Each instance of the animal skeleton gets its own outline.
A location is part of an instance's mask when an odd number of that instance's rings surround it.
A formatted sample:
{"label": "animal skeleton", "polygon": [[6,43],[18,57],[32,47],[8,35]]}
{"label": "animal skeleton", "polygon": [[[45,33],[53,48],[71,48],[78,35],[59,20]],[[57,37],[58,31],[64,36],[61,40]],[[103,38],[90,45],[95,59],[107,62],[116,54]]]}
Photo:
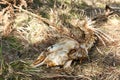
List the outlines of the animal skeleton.
{"label": "animal skeleton", "polygon": [[84,34],[83,38],[81,38],[81,42],[79,42],[76,40],[68,37],[64,37],[61,39],[55,44],[49,47],[38,56],[38,57],[32,64],[33,67],[37,67],[45,64],[49,67],[54,66],[64,66],[64,68],[70,67],[71,64],[73,60],[77,59],[78,60],[79,60],[85,57],[88,57],[88,52],[94,44],[95,43],[97,39],[101,40],[101,41],[105,46],[105,41],[109,42],[114,40],[111,38],[106,34],[100,30],[96,28],[95,28],[90,24],[92,23],[89,19],[89,22],[86,18],[83,23],[84,24],[80,24],[82,25],[78,28],[82,30]]}

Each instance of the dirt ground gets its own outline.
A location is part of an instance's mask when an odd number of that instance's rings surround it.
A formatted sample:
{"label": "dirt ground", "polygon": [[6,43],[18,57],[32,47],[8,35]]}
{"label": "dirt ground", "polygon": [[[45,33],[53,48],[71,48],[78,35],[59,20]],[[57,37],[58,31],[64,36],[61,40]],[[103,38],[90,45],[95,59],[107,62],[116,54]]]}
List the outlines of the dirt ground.
{"label": "dirt ground", "polygon": [[[119,80],[120,78],[120,25],[119,27],[120,21],[120,1],[118,0],[103,0],[105,1],[97,0],[74,0],[39,0],[13,0],[15,1],[9,0],[2,0],[0,3],[0,40],[1,44],[0,49],[0,80]],[[89,58],[91,59],[84,59],[80,64],[79,61],[73,61],[71,67],[67,69],[63,69],[62,67],[52,67],[42,66],[35,68],[34,68],[30,66],[34,60],[38,57],[38,55],[48,47],[56,43],[57,40],[64,36],[71,36],[70,32],[75,33],[76,38],[74,39],[79,40],[79,36],[81,36],[81,31],[76,28],[72,27],[77,25],[77,20],[81,20],[82,22],[83,17],[87,16],[91,19],[95,16],[104,13],[99,11],[99,10],[104,11],[105,4],[109,4],[110,6],[115,8],[118,12],[114,15],[108,17],[107,21],[98,21],[99,23],[95,25],[99,28],[105,33],[111,37],[114,41],[109,43],[105,42],[106,45],[103,45],[101,41],[96,41],[96,42],[89,52]],[[86,11],[86,14],[83,13]],[[95,11],[98,10],[98,12]]]}

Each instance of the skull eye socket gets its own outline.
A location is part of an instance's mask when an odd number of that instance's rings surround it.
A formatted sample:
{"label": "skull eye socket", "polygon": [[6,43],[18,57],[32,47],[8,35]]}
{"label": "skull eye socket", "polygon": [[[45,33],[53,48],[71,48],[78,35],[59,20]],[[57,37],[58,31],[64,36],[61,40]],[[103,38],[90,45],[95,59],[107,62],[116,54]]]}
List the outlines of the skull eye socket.
{"label": "skull eye socket", "polygon": [[69,53],[71,54],[72,53],[76,52],[76,49],[71,49]]}

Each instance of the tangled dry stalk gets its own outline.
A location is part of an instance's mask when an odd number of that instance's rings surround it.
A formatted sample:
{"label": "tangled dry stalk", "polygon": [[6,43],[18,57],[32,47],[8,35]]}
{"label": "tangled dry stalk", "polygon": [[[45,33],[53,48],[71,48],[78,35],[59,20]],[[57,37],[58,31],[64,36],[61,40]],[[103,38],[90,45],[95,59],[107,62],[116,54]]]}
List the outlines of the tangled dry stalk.
{"label": "tangled dry stalk", "polygon": [[[103,13],[98,14],[96,13],[97,9],[93,10],[93,13],[89,7],[90,7],[85,0],[82,3],[82,0],[77,2],[75,1],[59,1],[55,0],[53,3],[49,1],[28,0],[30,1],[24,0],[2,0],[0,3],[0,29],[1,43],[2,43],[0,48],[2,60],[0,62],[1,63],[0,70],[0,79],[19,79],[17,80],[26,79],[31,79],[35,78],[36,80],[43,79],[50,79],[54,78],[59,79],[85,79],[90,80],[94,79],[109,80],[119,79],[119,41],[120,37],[115,35],[119,35],[119,9],[109,7],[108,5],[106,9],[98,9]],[[37,68],[34,68],[30,66],[32,62],[37,66],[43,62],[52,68],[48,68],[45,66],[41,66]],[[71,67],[66,69],[54,67],[53,68],[50,66],[59,66],[57,65]],[[91,16],[91,13],[95,15],[95,16]],[[39,15],[39,12],[42,13],[42,15]],[[62,56],[61,53],[65,53]],[[32,6],[31,4],[36,4]],[[41,55],[38,57],[39,53]],[[39,5],[43,5],[42,7]],[[36,7],[37,4],[37,9]],[[37,10],[37,15],[36,13]],[[117,14],[117,19],[116,17]],[[76,44],[73,43],[78,43]]]}

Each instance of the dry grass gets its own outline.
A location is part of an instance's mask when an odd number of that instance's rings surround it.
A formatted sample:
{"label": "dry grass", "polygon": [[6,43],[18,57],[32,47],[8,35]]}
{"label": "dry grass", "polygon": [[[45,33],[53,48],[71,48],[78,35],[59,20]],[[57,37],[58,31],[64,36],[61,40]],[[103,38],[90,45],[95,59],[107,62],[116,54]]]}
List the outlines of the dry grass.
{"label": "dry grass", "polygon": [[[73,62],[72,68],[67,70],[56,68],[58,67],[48,68],[44,66],[37,68],[31,68],[30,65],[37,56],[44,50],[49,46],[53,44],[60,38],[64,36],[68,36],[72,37],[71,33],[73,33],[76,40],[78,40],[81,35],[81,30],[80,30],[76,27],[79,23],[85,16],[80,12],[84,12],[82,10],[90,7],[94,4],[96,4],[92,7],[98,7],[102,8],[106,5],[103,4],[111,4],[115,3],[119,4],[119,1],[115,0],[109,1],[106,0],[101,2],[101,0],[90,1],[86,0],[79,0],[77,3],[77,0],[71,3],[70,0],[60,1],[62,0],[56,0],[52,2],[48,1],[49,0],[44,1],[40,0],[34,0],[34,5],[31,6],[29,2],[25,2],[27,0],[19,0],[24,2],[24,3],[17,4],[16,6],[22,7],[22,6],[26,8],[28,5],[28,9],[37,14],[41,14],[43,18],[44,16],[49,22],[46,23],[43,19],[37,18],[33,15],[29,14],[24,11],[20,10],[13,11],[11,6],[7,7],[7,9],[2,6],[1,5],[2,8],[0,14],[0,36],[3,38],[0,38],[1,43],[0,50],[0,80],[8,79],[21,80],[23,79],[28,80],[33,80],[31,79],[39,80],[50,79],[54,78],[60,80],[80,79],[87,80],[119,80],[120,78],[120,41],[120,29],[119,31],[120,18],[115,16],[109,17],[108,21],[101,26],[98,26],[102,31],[112,37],[115,41],[116,42],[110,43],[105,42],[106,46],[100,45],[104,42],[100,41],[99,40],[95,47],[93,47],[89,54],[90,58],[90,61],[86,60],[84,61],[80,64],[77,63],[77,61]],[[6,1],[8,0],[4,0],[2,1]],[[30,9],[33,8],[32,10]]]}

